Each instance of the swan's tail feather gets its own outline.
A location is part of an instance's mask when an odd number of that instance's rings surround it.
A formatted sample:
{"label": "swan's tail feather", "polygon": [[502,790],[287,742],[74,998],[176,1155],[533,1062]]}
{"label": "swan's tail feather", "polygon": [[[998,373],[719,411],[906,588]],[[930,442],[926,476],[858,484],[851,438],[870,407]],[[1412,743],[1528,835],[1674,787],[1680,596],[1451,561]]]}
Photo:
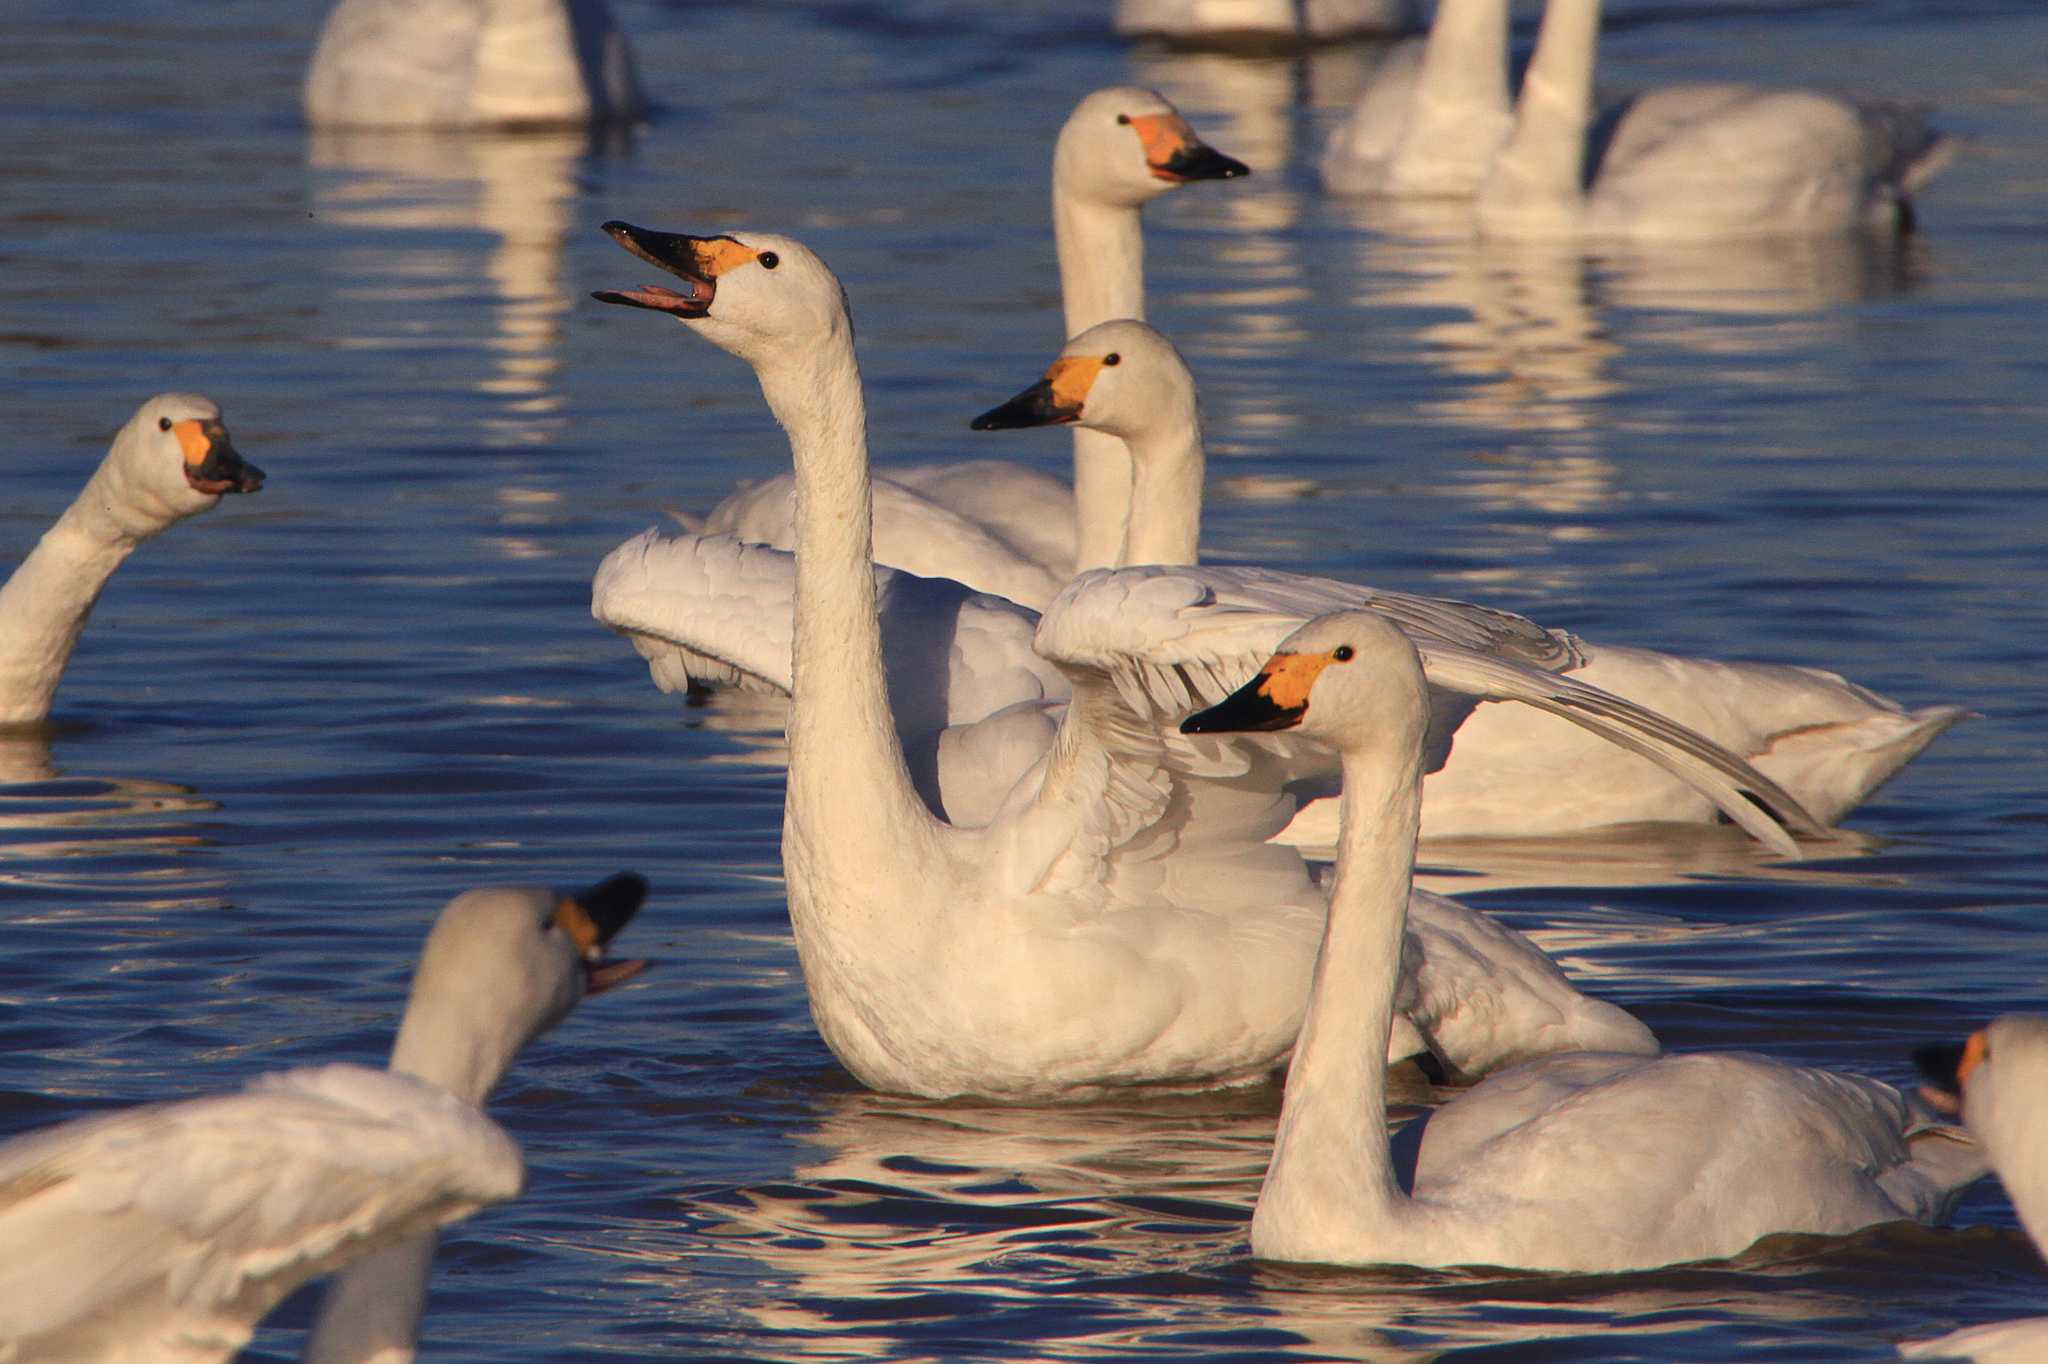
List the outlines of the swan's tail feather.
{"label": "swan's tail feather", "polygon": [[1910,711],[1885,711],[1842,724],[1830,724],[1795,730],[1774,737],[1768,750],[1752,758],[1754,765],[1793,793],[1818,818],[1830,824],[1858,806],[1950,727],[1976,714],[1961,706],[1941,705]]}

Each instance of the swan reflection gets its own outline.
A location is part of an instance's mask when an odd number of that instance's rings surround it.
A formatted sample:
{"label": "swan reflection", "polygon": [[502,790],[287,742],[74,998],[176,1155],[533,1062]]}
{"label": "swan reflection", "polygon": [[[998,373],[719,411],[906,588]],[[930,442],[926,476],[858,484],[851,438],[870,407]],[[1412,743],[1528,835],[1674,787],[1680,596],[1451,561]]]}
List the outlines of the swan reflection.
{"label": "swan reflection", "polygon": [[213,903],[226,878],[184,856],[208,841],[192,828],[197,817],[220,807],[184,785],[144,778],[66,776],[55,767],[48,737],[38,734],[0,735],[0,885],[28,892],[53,891],[77,898],[77,906],[55,906],[40,897],[12,922],[86,915],[102,918],[113,911],[107,900],[119,900],[122,908],[152,910]]}

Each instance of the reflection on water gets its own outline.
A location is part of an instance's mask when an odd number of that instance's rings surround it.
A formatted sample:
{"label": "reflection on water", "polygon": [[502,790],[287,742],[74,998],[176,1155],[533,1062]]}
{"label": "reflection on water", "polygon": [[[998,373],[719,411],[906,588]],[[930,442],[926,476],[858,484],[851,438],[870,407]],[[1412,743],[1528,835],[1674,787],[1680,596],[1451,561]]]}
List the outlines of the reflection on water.
{"label": "reflection on water", "polygon": [[[80,896],[121,896],[129,913],[205,902],[225,884],[216,870],[184,860],[178,855],[207,841],[192,829],[194,816],[220,808],[184,785],[140,778],[97,778],[61,775],[53,763],[49,740],[39,734],[0,735],[0,884],[28,896],[53,890]],[[13,921],[107,913],[105,907],[75,908],[81,901],[69,901],[39,917],[32,913]]]}

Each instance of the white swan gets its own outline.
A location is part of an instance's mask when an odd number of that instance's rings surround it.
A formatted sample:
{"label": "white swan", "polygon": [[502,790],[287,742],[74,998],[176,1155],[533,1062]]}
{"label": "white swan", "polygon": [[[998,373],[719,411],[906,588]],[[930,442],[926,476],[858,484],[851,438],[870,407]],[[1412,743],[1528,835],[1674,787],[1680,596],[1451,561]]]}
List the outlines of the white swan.
{"label": "white swan", "polygon": [[1419,0],[1115,0],[1114,30],[1124,36],[1164,38],[1181,42],[1219,42],[1330,41],[1367,35],[1410,31],[1420,26],[1422,10]]}
{"label": "white swan", "polygon": [[1252,1251],[1263,1258],[1354,1264],[1479,1265],[1592,1273],[1732,1256],[1772,1232],[1842,1233],[1893,1219],[1938,1220],[1964,1183],[1982,1173],[1981,1153],[1956,1129],[1913,1120],[1903,1095],[1883,1084],[1741,1054],[1626,1057],[1592,1053],[1542,1058],[1482,1082],[1433,1114],[1418,1156],[1412,1196],[1402,1193],[1384,1128],[1385,1040],[1394,1005],[1419,820],[1431,694],[1413,645],[1380,616],[1355,611],[1318,619],[1290,636],[1257,677],[1223,703],[1184,722],[1188,732],[1291,731],[1335,746],[1344,774],[1342,847],[1309,1006],[1290,1069],[1274,1151],[1251,1227]]}
{"label": "white swan", "polygon": [[[1832,673],[1805,668],[1687,658],[1579,640],[1573,677],[1686,726],[1748,760],[1775,780],[1822,823],[1834,823],[1968,711],[1951,705],[1909,711]],[[1516,707],[1483,706],[1459,728],[1449,760],[1425,782],[1424,836],[1551,834],[1644,820],[1712,820],[1718,807],[1701,791],[1569,722]],[[1171,342],[1143,322],[1116,320],[1073,338],[1039,383],[973,421],[982,430],[1062,423],[1092,425],[1122,437],[1134,455],[1133,499],[1123,563],[1193,564],[1199,538],[1204,456],[1192,374]],[[1285,837],[1306,847],[1335,842],[1335,805],[1320,803],[1305,810]],[[1321,609],[1362,604],[1331,599]]]}
{"label": "white swan", "polygon": [[[1093,431],[1074,433],[1073,490],[1026,466],[994,460],[888,469],[874,481],[876,561],[928,576],[944,577],[1042,609],[1076,569],[1114,564],[1129,500],[1130,464],[1121,442]],[[1244,176],[1247,167],[1205,145],[1170,103],[1151,89],[1117,85],[1083,97],[1060,129],[1053,156],[1052,208],[1067,335],[1106,319],[1144,316],[1142,206],[1184,183]],[[785,549],[794,547],[793,480],[784,474],[737,493],[709,514],[702,528]]]}
{"label": "white swan", "polygon": [[1516,110],[1515,125],[1477,195],[1474,220],[1482,235],[1503,237],[1679,240],[1817,234],[1861,228],[1908,229],[1913,225],[1909,195],[1947,162],[1951,148],[1914,111],[1897,106],[1861,105],[1821,93],[1730,84],[1692,84],[1652,90],[1594,119],[1592,86],[1599,24],[1600,0],[1548,0]]}
{"label": "white swan", "polygon": [[[2006,1188],[2022,1226],[2038,1250],[2048,1245],[2048,1160],[2043,1159],[2042,1135],[2048,1122],[2048,1018],[2016,1014],[2001,1017],[1971,1036],[1962,1047],[1925,1047],[1916,1056],[1930,1083],[1921,1092],[1946,1112],[1960,1110],[1963,1121]],[[2048,1316],[1969,1327],[1932,1340],[1902,1344],[1899,1353],[1906,1358],[1971,1360],[1986,1364],[2035,1364],[2048,1356]]]}
{"label": "white swan", "polygon": [[1405,40],[1385,55],[1343,119],[1333,127],[1319,166],[1324,185],[1334,192],[1409,197],[1469,197],[1477,191],[1515,120],[1508,71],[1508,0],[1440,0],[1427,38]]}
{"label": "white swan", "polygon": [[109,578],[136,546],[182,519],[213,508],[223,494],[257,491],[265,475],[234,451],[216,403],[199,395],[167,392],[147,400],[115,436],[109,452],[84,489],[0,589],[0,726],[34,724],[46,720],[55,690],[92,609]]}
{"label": "white swan", "polygon": [[107,1361],[225,1361],[247,1341],[263,1314],[298,1284],[349,1263],[330,1288],[302,1358],[326,1364],[371,1360],[395,1364],[411,1360],[437,1228],[518,1194],[525,1174],[518,1145],[478,1109],[521,1048],[565,1018],[580,999],[638,974],[645,961],[604,961],[604,947],[638,909],[646,883],[625,873],[570,898],[527,886],[467,891],[445,907],[425,943],[387,1073],[345,1063],[272,1073],[234,1094],[136,1107],[23,1135],[0,1146],[0,1240],[18,1252],[0,1257],[0,1357]]}
{"label": "white swan", "polygon": [[[798,489],[784,859],[795,938],[820,1033],[850,1071],[871,1087],[933,1095],[1067,1096],[1126,1083],[1224,1084],[1258,1077],[1292,1037],[1322,898],[1294,851],[1263,844],[1292,806],[1279,792],[1287,755],[1186,743],[1160,722],[1159,705],[1189,708],[1189,687],[1218,685],[1198,653],[1244,653],[1246,638],[1275,640],[1287,617],[1251,608],[1219,611],[1205,582],[1090,573],[1061,597],[1086,604],[1040,623],[1040,648],[1065,673],[1073,695],[1041,763],[981,828],[947,824],[932,813],[908,770],[886,654],[869,546],[864,404],[843,292],[829,270],[800,243],[764,234],[695,238],[611,224],[615,237],[684,283],[597,296],[666,313],[750,363],[791,443]],[[1634,708],[1521,661],[1568,656],[1569,643],[1505,613],[1381,594],[1385,607],[1427,638],[1448,719],[1481,695],[1518,699],[1566,713],[1696,774],[1740,817],[1768,830],[1744,789],[1769,802],[1783,796],[1738,763]],[[645,536],[608,558],[593,592],[597,615],[634,630],[607,610],[616,584],[652,558]],[[1161,657],[1133,660],[1107,637],[1162,612],[1175,626]],[[745,670],[761,677],[774,665],[772,640]],[[948,653],[936,648],[921,664],[944,669]],[[1425,1037],[1439,1019],[1406,1015]],[[1211,624],[1236,644],[1207,639]]]}
{"label": "white swan", "polygon": [[603,0],[340,0],[326,17],[301,90],[306,117],[316,126],[434,129],[575,126],[633,120],[644,107],[628,43]]}

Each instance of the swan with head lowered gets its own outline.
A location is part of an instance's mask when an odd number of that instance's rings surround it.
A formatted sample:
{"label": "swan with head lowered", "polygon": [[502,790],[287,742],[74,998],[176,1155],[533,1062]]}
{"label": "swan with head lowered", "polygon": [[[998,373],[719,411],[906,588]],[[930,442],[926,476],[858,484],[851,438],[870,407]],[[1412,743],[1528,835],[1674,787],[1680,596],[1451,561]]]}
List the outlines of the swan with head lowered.
{"label": "swan with head lowered", "polygon": [[[1180,643],[1214,625],[1228,634],[1273,630],[1271,613],[1203,610],[1182,581],[1138,585],[1124,611],[1052,612],[1040,626],[1040,645],[1072,689],[1039,764],[978,827],[936,816],[911,775],[889,678],[897,668],[945,668],[949,644],[913,659],[887,658],[870,548],[864,402],[847,307],[837,278],[801,243],[762,233],[692,238],[613,223],[608,231],[683,283],[598,294],[599,299],[662,312],[749,363],[790,442],[797,487],[784,852],[792,925],[818,1029],[845,1065],[870,1087],[939,1096],[1060,1097],[1132,1083],[1223,1084],[1259,1078],[1292,1040],[1323,895],[1294,850],[1265,844],[1293,807],[1281,790],[1287,756],[1258,746],[1183,742],[1153,713],[1150,699],[1188,684],[1196,670],[1123,657],[1095,643],[1121,619],[1157,608],[1175,621]],[[1513,616],[1419,600],[1406,618],[1425,635],[1449,715],[1488,695],[1565,711],[1696,774],[1744,818],[1767,825],[1745,791],[1768,803],[1783,794],[1717,750],[1630,707],[1521,660],[1554,656],[1569,646]],[[658,596],[635,587],[663,542],[650,532],[613,552],[593,584],[594,612],[650,650],[694,645],[688,620],[660,619]],[[1407,1024],[1463,1070],[1462,1058],[1528,1047],[1542,1028],[1433,991],[1417,977]],[[1431,1033],[1437,1026],[1488,1033],[1468,1047]]]}
{"label": "swan with head lowered", "polygon": [[[1132,468],[1121,442],[1097,431],[1074,432],[1072,489],[1021,463],[987,460],[888,469],[873,481],[876,561],[923,575],[945,577],[1041,610],[1076,569],[1114,564],[1122,538]],[[1114,317],[1144,317],[1144,245],[1140,212],[1144,205],[1186,183],[1244,177],[1248,168],[1205,144],[1170,102],[1147,88],[1115,85],[1082,98],[1061,128],[1052,157],[1052,212],[1067,335]],[[793,484],[785,474],[732,495],[706,518],[702,528],[785,549],[794,547]]]}
{"label": "swan with head lowered", "polygon": [[645,961],[605,961],[605,947],[640,907],[646,882],[627,872],[571,897],[534,887],[492,887],[465,892],[443,909],[423,949],[387,1071],[343,1063],[275,1072],[232,1094],[136,1107],[27,1134],[0,1145],[0,1238],[19,1252],[0,1258],[0,1357],[197,1364],[232,1358],[265,1313],[301,1282],[347,1265],[330,1286],[301,1358],[324,1364],[404,1364],[412,1359],[438,1228],[519,1194],[525,1173],[518,1145],[479,1108],[523,1046],[561,1022],[581,999],[633,977]]}
{"label": "swan with head lowered", "polygon": [[[1570,664],[1572,676],[1690,728],[1756,765],[1823,823],[1839,820],[1968,711],[1952,705],[1910,711],[1833,673],[1801,667],[1692,658],[1575,639],[1579,657]],[[1425,783],[1423,831],[1429,837],[1557,834],[1626,822],[1712,820],[1720,813],[1713,801],[1683,780],[1569,722],[1512,706],[1483,706],[1460,726],[1449,758]],[[1146,324],[1127,320],[1106,323],[1072,339],[1040,381],[973,422],[981,430],[1078,423],[1117,434],[1134,453],[1134,474],[1129,533],[1119,563],[1177,565],[1196,563],[1205,461],[1193,375],[1172,343]],[[1321,803],[1304,811],[1289,840],[1322,847],[1334,841],[1334,806]],[[1364,603],[1332,596],[1304,616]]]}
{"label": "swan with head lowered", "polygon": [[[2048,1149],[2042,1137],[2048,1130],[2048,1017],[2014,1014],[2000,1017],[1959,1045],[1924,1046],[1915,1057],[1927,1081],[1921,1093],[1944,1112],[1957,1112],[2005,1186],[2021,1225],[2038,1251],[2048,1244]],[[2030,1364],[2048,1357],[2048,1316],[1972,1326],[1932,1340],[1900,1345],[1905,1358],[1969,1360],[1985,1364]]]}
{"label": "swan with head lowered", "polygon": [[1467,1265],[1578,1272],[1627,1270],[1732,1256],[1773,1232],[1841,1234],[1884,1221],[1942,1219],[1960,1189],[1983,1172],[1982,1154],[1959,1129],[1915,1118],[1900,1092],[1881,1083],[1741,1054],[1622,1056],[1594,1053],[1540,1058],[1483,1081],[1430,1116],[1409,1194],[1398,1181],[1383,1121],[1386,1071],[1383,1046],[1393,1013],[1422,801],[1421,777],[1432,706],[1416,649],[1380,616],[1348,611],[1312,621],[1289,637],[1256,677],[1224,702],[1183,722],[1188,733],[1287,732],[1334,746],[1343,766],[1343,815],[1338,867],[1306,1017],[1292,1057],[1274,1151],[1251,1225],[1252,1252],[1263,1258],[1342,1264]]}
{"label": "swan with head lowered", "polygon": [[47,719],[54,694],[91,611],[113,573],[139,544],[183,519],[212,509],[224,494],[253,492],[263,487],[263,471],[245,462],[234,448],[215,402],[194,394],[167,393],[148,399],[116,434],[111,449],[82,492],[0,588],[0,726],[37,724]]}

